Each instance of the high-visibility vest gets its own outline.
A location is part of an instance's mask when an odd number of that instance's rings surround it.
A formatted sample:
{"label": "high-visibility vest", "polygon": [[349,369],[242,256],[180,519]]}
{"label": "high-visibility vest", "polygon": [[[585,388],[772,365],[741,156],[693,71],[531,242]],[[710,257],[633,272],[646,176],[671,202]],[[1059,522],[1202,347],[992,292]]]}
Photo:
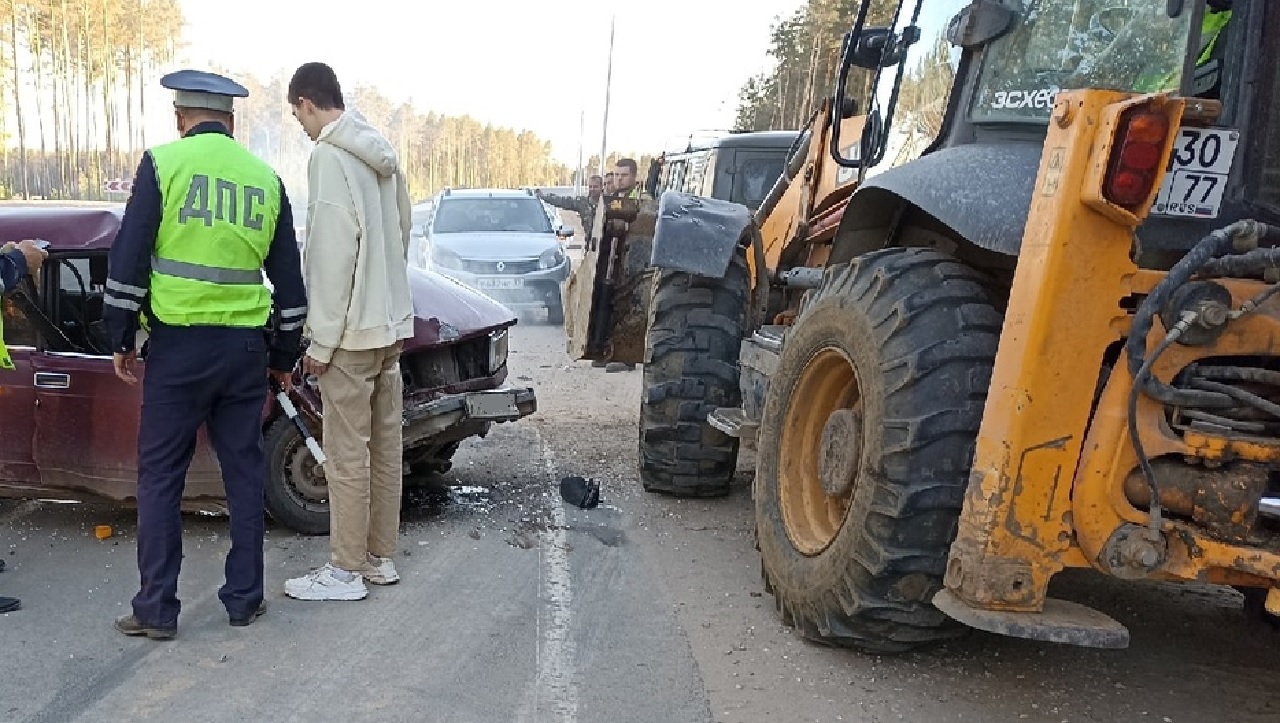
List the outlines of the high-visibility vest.
{"label": "high-visibility vest", "polygon": [[2,302],[0,302],[0,369],[7,370],[13,370],[16,368],[4,342],[3,331],[3,313]]}
{"label": "high-visibility vest", "polygon": [[[13,362],[4,340],[3,322],[4,322],[3,298],[0,298],[0,370],[14,370],[16,367]],[[12,246],[9,244],[5,244],[4,248],[0,250],[0,254],[6,251]]]}
{"label": "high-visibility vest", "polygon": [[164,209],[152,257],[149,290],[150,315],[164,324],[179,326],[204,325],[238,327],[262,327],[267,323],[272,299],[263,279],[262,264],[272,242],[281,209],[280,181],[271,168],[226,134],[211,132],[194,135],[151,149]]}
{"label": "high-visibility vest", "polygon": [[[1232,10],[1218,11],[1208,10],[1203,16],[1200,35],[1202,46],[1196,61],[1197,68],[1207,63],[1210,59],[1218,41],[1232,17]],[[1181,70],[1159,75],[1145,75],[1136,82],[1134,90],[1138,92],[1151,93],[1176,90]]]}

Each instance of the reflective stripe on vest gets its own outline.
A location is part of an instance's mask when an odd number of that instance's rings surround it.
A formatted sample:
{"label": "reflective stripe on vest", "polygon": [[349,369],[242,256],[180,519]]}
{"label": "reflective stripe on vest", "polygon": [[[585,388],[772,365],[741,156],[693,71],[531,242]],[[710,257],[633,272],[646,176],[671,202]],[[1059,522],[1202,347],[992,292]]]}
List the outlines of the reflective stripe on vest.
{"label": "reflective stripe on vest", "polygon": [[272,169],[229,136],[219,133],[202,133],[151,149],[162,197],[163,213],[152,259],[149,294],[151,316],[164,323],[177,326],[206,325],[242,327],[264,327],[268,318],[272,299],[260,268],[273,240],[281,206],[280,182]]}
{"label": "reflective stripe on vest", "polygon": [[3,308],[0,304],[0,369],[7,370],[13,370],[16,368],[7,349],[3,335]]}

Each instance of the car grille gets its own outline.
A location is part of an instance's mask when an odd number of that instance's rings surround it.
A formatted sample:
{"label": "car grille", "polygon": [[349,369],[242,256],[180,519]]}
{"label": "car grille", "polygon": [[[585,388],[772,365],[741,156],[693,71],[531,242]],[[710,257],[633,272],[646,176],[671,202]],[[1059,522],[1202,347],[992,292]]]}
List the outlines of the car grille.
{"label": "car grille", "polygon": [[[535,260],[500,261],[479,261],[463,260],[464,271],[475,274],[498,275],[525,274],[539,271],[539,261]],[[503,268],[499,269],[497,264],[502,264]]]}
{"label": "car grille", "polygon": [[491,372],[488,368],[490,340],[487,335],[438,347],[419,350],[404,355],[400,361],[406,392],[433,390],[491,376]]}

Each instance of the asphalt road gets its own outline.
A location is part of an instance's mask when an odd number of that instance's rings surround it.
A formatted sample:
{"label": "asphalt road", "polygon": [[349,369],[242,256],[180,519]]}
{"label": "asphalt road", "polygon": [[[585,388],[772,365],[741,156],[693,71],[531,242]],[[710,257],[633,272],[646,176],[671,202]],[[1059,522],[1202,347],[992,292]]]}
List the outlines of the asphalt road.
{"label": "asphalt road", "polygon": [[[25,609],[0,617],[0,721],[31,723],[150,721],[323,723],[329,721],[672,723],[776,721],[1001,721],[1274,722],[1280,719],[1280,634],[1245,622],[1236,593],[1215,588],[1123,584],[1086,574],[1058,579],[1055,594],[1092,604],[1130,626],[1133,644],[1125,651],[1095,651],[975,634],[942,647],[894,658],[808,645],[779,623],[761,583],[752,537],[748,458],[736,493],[723,501],[680,501],[639,492],[634,470],[639,372],[611,374],[565,358],[562,329],[524,320],[514,332],[511,383],[537,387],[540,412],[466,446],[437,492],[417,494],[403,516],[399,585],[373,589],[364,602],[298,602],[282,596],[282,581],[324,561],[328,541],[269,528],[267,558],[269,613],[249,628],[231,628],[216,597],[227,541],[222,517],[187,516],[180,632],[172,642],[124,638],[111,628],[137,586],[133,513],[102,506],[0,501],[0,554],[9,566],[0,576],[0,593],[21,596]],[[605,504],[589,512],[563,506],[555,482],[568,473],[601,479]],[[115,536],[99,542],[92,532],[96,524],[113,524]]]}

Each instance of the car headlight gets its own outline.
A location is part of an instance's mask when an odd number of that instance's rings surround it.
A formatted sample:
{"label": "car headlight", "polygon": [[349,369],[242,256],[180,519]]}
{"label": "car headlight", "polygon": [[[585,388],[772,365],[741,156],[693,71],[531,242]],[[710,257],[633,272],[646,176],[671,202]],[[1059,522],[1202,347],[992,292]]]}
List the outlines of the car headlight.
{"label": "car headlight", "polygon": [[546,250],[539,256],[539,269],[549,269],[557,267],[564,262],[565,256],[562,250],[558,247]]}
{"label": "car headlight", "polygon": [[489,371],[492,375],[506,365],[509,352],[509,338],[507,329],[501,329],[490,334],[489,341]]}
{"label": "car headlight", "polygon": [[439,246],[432,246],[430,254],[433,264],[443,268],[462,269],[463,265],[460,257],[455,253],[449,250]]}

